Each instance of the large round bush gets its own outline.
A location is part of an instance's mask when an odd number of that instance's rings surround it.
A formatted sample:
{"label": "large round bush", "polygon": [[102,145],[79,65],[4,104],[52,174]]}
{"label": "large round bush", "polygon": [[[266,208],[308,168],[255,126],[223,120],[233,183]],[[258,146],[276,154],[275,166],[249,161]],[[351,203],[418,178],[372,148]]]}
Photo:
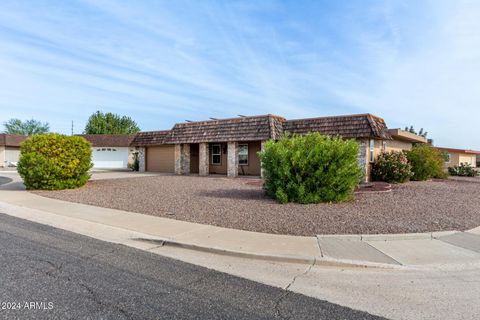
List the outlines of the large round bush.
{"label": "large round bush", "polygon": [[394,151],[390,152],[384,152],[379,155],[377,159],[372,168],[372,178],[377,181],[394,182],[400,183],[407,182],[412,176],[411,166],[404,152],[400,151]]}
{"label": "large round bush", "polygon": [[411,150],[407,152],[407,158],[412,167],[413,177],[410,179],[420,181],[426,180],[430,178],[446,178],[448,175],[444,172],[443,167],[444,159],[440,151],[430,146],[430,145],[423,144],[414,146]]}
{"label": "large round bush", "polygon": [[264,186],[267,193],[281,203],[292,202],[304,203],[337,202],[347,200],[352,196],[355,187],[362,177],[362,170],[358,163],[359,147],[355,140],[345,140],[323,136],[318,133],[311,133],[306,135],[285,136],[279,141],[268,141],[260,155],[264,172]]}
{"label": "large round bush", "polygon": [[20,157],[17,169],[24,182],[27,189],[41,189],[54,190],[75,188],[83,186],[89,179],[88,170],[92,167],[91,158],[91,146],[89,142],[81,137],[56,134],[44,134],[30,137],[22,143],[20,151]]}

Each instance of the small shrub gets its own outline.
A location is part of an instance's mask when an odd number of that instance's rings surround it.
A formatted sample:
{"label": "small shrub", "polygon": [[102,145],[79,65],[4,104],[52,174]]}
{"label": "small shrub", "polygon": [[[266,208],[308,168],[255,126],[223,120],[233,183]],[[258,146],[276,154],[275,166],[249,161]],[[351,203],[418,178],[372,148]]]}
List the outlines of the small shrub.
{"label": "small shrub", "polygon": [[387,153],[385,152],[381,153],[378,157],[372,168],[372,178],[377,181],[394,182],[401,183],[409,181],[413,174],[411,170],[411,166],[404,152],[400,151],[393,151]]}
{"label": "small shrub", "polygon": [[443,171],[443,166],[444,160],[440,151],[430,146],[430,145],[423,144],[414,146],[411,150],[407,152],[407,158],[412,168],[413,175],[411,179],[418,181],[422,181],[426,180],[430,178],[437,178],[444,179],[449,175]]}
{"label": "small shrub", "polygon": [[311,133],[306,135],[286,135],[278,141],[271,140],[266,143],[263,151],[259,153],[264,173],[264,187],[268,195],[283,203],[291,202],[306,203],[333,202],[345,201],[351,198],[354,189],[362,177],[362,170],[358,163],[359,146],[355,140],[345,140],[323,136],[318,133]]}
{"label": "small shrub", "polygon": [[39,189],[54,190],[74,188],[82,186],[88,181],[89,177],[88,170],[92,167],[91,158],[91,146],[89,142],[82,137],[74,136],[68,136],[57,134],[44,134],[30,137],[22,143],[17,170],[22,178],[27,189]]}
{"label": "small shrub", "polygon": [[450,175],[455,176],[459,176],[474,177],[478,175],[478,174],[477,170],[467,163],[461,163],[460,166],[449,167],[448,170]]}

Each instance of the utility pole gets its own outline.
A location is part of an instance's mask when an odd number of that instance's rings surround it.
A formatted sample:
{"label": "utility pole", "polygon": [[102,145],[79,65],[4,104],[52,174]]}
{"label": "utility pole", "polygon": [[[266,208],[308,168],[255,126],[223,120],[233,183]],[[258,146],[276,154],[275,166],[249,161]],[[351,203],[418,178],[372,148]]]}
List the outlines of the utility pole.
{"label": "utility pole", "polygon": [[71,134],[73,137],[74,131],[74,122],[72,119],[71,124]]}

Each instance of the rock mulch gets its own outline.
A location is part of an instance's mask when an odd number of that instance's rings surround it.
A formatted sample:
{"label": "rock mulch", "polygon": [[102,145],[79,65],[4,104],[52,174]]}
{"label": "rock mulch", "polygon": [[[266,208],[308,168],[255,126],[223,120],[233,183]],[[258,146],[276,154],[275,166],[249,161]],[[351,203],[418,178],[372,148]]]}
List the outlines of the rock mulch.
{"label": "rock mulch", "polygon": [[314,204],[310,205],[292,204],[279,204],[265,196],[259,182],[247,179],[231,179],[220,177],[168,176],[161,176],[91,181],[82,189],[59,191],[35,191],[40,195],[57,199],[135,212],[187,221],[253,231],[273,233],[310,236],[318,234],[365,234],[419,232],[470,229],[480,225],[480,184],[449,180],[439,181],[415,182],[392,186],[392,192],[369,192],[356,194],[354,201],[337,204]]}

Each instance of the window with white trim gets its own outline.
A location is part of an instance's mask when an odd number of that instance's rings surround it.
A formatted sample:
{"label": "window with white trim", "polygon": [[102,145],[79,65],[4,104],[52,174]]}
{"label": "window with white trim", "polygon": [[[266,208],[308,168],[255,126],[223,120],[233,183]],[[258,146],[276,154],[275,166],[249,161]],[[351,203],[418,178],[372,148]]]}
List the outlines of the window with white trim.
{"label": "window with white trim", "polygon": [[239,144],[238,147],[238,161],[239,165],[248,165],[248,144]]}
{"label": "window with white trim", "polygon": [[375,142],[372,138],[372,140],[370,140],[370,162],[373,162],[374,160],[374,154]]}
{"label": "window with white trim", "polygon": [[386,152],[387,148],[387,141],[382,141],[382,151],[385,152]]}
{"label": "window with white trim", "polygon": [[221,145],[219,144],[213,144],[212,147],[211,159],[211,163],[214,165],[220,165],[221,163]]}

